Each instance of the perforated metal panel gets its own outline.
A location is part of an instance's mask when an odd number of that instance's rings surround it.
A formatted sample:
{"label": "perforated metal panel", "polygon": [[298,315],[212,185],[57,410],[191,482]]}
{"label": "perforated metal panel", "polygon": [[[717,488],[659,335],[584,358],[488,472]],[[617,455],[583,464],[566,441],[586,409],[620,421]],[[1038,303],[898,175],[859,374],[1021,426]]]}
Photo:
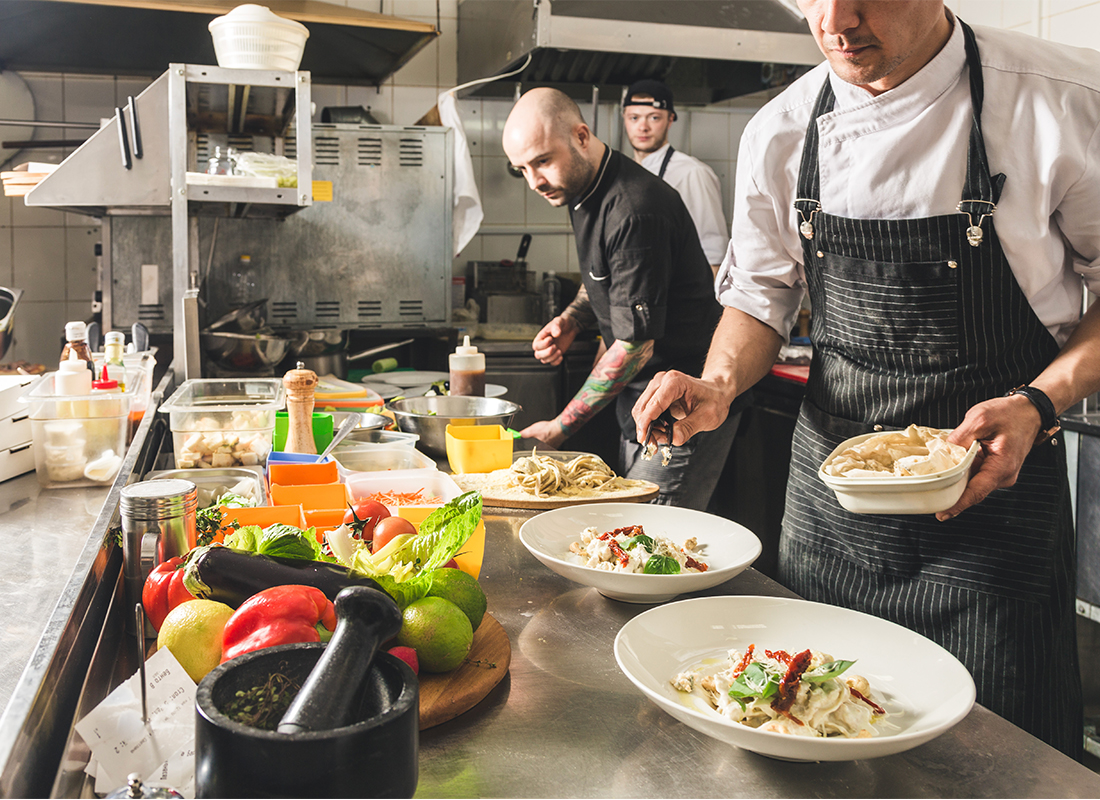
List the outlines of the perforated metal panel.
{"label": "perforated metal panel", "polygon": [[[284,220],[219,218],[205,217],[197,218],[191,263],[199,266],[206,325],[231,309],[231,286],[240,255],[250,254],[255,276],[255,299],[268,298],[268,323],[278,328],[413,328],[449,324],[452,245],[453,137],[446,128],[321,124],[313,126],[314,181],[331,181],[333,202],[316,202]],[[109,294],[107,328],[120,329],[140,320],[156,333],[172,330],[171,285],[172,241],[168,216],[112,216],[104,219],[105,285]],[[194,142],[199,161],[217,145],[248,149],[246,140],[209,135]],[[286,140],[287,155],[293,155],[294,139]]]}

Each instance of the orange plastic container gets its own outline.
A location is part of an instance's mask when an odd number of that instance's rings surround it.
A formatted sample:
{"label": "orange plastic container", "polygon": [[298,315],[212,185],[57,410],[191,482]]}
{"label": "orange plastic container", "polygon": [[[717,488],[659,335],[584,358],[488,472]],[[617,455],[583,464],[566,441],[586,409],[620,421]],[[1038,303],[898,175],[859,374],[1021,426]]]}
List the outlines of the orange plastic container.
{"label": "orange plastic container", "polygon": [[337,509],[304,509],[306,527],[315,527],[317,542],[324,542],[323,534],[338,527],[342,524],[346,508]]}
{"label": "orange plastic container", "polygon": [[339,483],[339,467],[335,461],[328,461],[323,463],[306,464],[292,463],[270,463],[269,468],[269,477],[272,484],[278,484],[284,486],[298,486]]}
{"label": "orange plastic container", "polygon": [[299,504],[306,510],[324,509],[346,509],[348,502],[348,494],[344,484],[282,485],[273,482],[271,486],[271,495],[273,506]]}
{"label": "orange plastic container", "polygon": [[[300,528],[306,528],[302,505],[283,505],[281,506],[266,506],[243,508],[222,507],[222,525],[225,529],[234,519],[242,526],[257,525],[263,528],[278,523],[288,524]],[[214,536],[213,541],[222,543],[225,534],[223,530]],[[196,543],[192,542],[190,546],[194,547]]]}
{"label": "orange plastic container", "polygon": [[[479,577],[484,555],[485,543],[485,529],[484,520],[479,520],[477,527],[455,557],[458,567],[475,578]],[[407,519],[419,528],[420,523],[432,513],[437,507],[415,506],[396,508],[396,515]]]}

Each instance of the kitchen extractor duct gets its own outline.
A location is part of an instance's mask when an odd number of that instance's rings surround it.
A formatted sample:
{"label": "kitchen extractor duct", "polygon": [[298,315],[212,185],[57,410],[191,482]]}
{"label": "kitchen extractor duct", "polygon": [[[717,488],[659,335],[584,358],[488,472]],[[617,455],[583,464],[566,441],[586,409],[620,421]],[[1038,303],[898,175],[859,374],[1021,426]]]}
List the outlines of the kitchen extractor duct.
{"label": "kitchen extractor duct", "polygon": [[604,96],[617,97],[615,90],[643,77],[663,80],[672,88],[678,104],[706,105],[757,92],[782,88],[823,58],[793,0],[459,0],[458,70],[460,83],[509,72],[530,56],[530,62],[519,74],[504,82],[481,84],[471,94],[512,96],[516,82],[526,85],[555,85],[576,98],[590,98],[593,85],[609,92]]}

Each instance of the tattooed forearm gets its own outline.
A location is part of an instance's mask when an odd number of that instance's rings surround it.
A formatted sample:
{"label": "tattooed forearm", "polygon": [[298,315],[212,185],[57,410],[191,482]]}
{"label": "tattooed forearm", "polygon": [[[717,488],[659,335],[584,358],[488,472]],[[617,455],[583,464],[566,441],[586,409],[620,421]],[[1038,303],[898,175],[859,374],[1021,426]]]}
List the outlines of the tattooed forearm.
{"label": "tattooed forearm", "polygon": [[558,417],[564,432],[568,435],[579,429],[622,390],[646,364],[653,354],[653,341],[627,342],[616,340],[594,367],[582,387]]}
{"label": "tattooed forearm", "polygon": [[597,321],[586,289],[582,283],[576,297],[563,311],[561,315],[570,320],[580,331],[595,326]]}

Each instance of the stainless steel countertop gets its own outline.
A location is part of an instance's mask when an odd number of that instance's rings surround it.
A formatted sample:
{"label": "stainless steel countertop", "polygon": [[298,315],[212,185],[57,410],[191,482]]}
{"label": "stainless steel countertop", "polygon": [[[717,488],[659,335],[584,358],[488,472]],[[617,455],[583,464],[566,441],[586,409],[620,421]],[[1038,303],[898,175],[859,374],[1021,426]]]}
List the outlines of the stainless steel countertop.
{"label": "stainless steel countertop", "polygon": [[89,535],[109,493],[109,486],[66,489],[42,489],[34,471],[0,483],[0,584],[0,704],[0,710],[7,705],[28,663],[75,568],[88,569],[83,557]]}
{"label": "stainless steel countertop", "polygon": [[[512,650],[510,673],[479,705],[449,722],[421,733],[419,797],[1100,797],[1099,776],[979,705],[954,729],[929,743],[897,756],[846,763],[788,763],[753,754],[713,740],[679,723],[648,700],[620,671],[613,656],[614,637],[623,623],[653,606],[621,603],[551,573],[524,549],[518,538],[519,527],[532,513],[486,509],[486,551],[480,579],[488,595],[488,610],[508,632]],[[752,569],[704,594],[795,595]]]}

